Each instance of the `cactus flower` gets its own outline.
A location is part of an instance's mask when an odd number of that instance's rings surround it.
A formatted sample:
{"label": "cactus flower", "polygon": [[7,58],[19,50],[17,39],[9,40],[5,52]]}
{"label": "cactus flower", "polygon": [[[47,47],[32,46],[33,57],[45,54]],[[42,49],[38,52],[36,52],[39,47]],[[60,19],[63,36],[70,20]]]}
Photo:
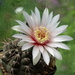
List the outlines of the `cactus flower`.
{"label": "cactus flower", "polygon": [[62,59],[62,57],[60,53],[57,49],[58,48],[66,49],[69,50],[69,47],[65,44],[61,42],[73,40],[72,39],[70,36],[66,35],[58,35],[62,33],[63,33],[68,26],[69,25],[64,25],[58,26],[60,22],[59,23],[59,19],[60,15],[59,14],[54,16],[53,18],[53,12],[49,13],[49,12],[48,8],[45,8],[43,12],[42,19],[41,19],[39,10],[37,10],[39,9],[35,7],[35,12],[31,11],[31,15],[30,16],[27,12],[23,11],[23,14],[25,18],[27,23],[29,24],[27,25],[26,23],[19,20],[16,20],[16,21],[19,25],[11,27],[13,28],[11,29],[21,32],[20,34],[14,34],[13,37],[21,39],[19,43],[17,44],[21,46],[22,46],[22,50],[26,50],[32,47],[33,47],[32,51],[32,55],[33,65],[36,65],[40,59],[42,55],[43,59],[48,66],[50,62],[50,57],[51,55],[60,60]]}

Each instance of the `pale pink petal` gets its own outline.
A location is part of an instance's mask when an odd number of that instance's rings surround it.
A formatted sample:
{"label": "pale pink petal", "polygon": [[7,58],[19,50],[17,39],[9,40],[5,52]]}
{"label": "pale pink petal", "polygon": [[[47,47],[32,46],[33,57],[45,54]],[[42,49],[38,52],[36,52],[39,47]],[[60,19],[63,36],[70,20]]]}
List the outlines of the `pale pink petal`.
{"label": "pale pink petal", "polygon": [[27,14],[24,10],[23,13],[23,14],[27,22],[31,29],[32,28],[33,30],[34,26],[33,28],[34,24],[34,23],[30,15],[28,15],[28,12]]}
{"label": "pale pink petal", "polygon": [[39,53],[39,48],[36,44],[33,48],[32,53],[33,57],[33,61]]}
{"label": "pale pink petal", "polygon": [[26,50],[34,46],[34,45],[30,43],[27,43],[22,46],[22,50]]}
{"label": "pale pink petal", "polygon": [[32,30],[24,23],[22,21],[16,20],[16,22],[18,22],[21,26],[21,27],[24,31],[30,35],[31,35]]}
{"label": "pale pink petal", "polygon": [[14,34],[12,37],[23,39],[23,38],[27,38],[29,36],[22,34]]}
{"label": "pale pink petal", "polygon": [[44,52],[42,54],[44,60],[47,65],[49,65],[50,59],[50,57],[47,51],[45,49]]}
{"label": "pale pink petal", "polygon": [[44,50],[43,46],[39,45],[39,49],[42,54]]}
{"label": "pale pink petal", "polygon": [[31,10],[32,16],[31,17],[34,23],[34,24],[33,27],[34,25],[33,29],[39,25],[37,24],[39,24],[37,15],[32,11]]}
{"label": "pale pink petal", "polygon": [[56,29],[60,22],[58,22],[52,27],[48,28],[50,32],[52,32]]}
{"label": "pale pink petal", "polygon": [[52,55],[54,56],[54,52],[53,49],[48,46],[44,46],[47,51]]}
{"label": "pale pink petal", "polygon": [[68,27],[68,25],[65,25],[61,26],[57,28],[52,32],[52,36],[56,36],[64,32],[67,27]]}
{"label": "pale pink petal", "polygon": [[33,65],[36,65],[40,59],[41,55],[40,50],[39,53],[36,57],[37,58],[33,59]]}
{"label": "pale pink petal", "polygon": [[57,36],[51,39],[52,42],[57,42],[68,41],[73,40],[73,38],[69,36],[65,35],[60,35],[62,36]]}
{"label": "pale pink petal", "polygon": [[55,43],[49,43],[47,44],[48,46],[57,48],[58,47],[64,49],[70,50],[68,46],[62,43],[57,43],[53,42]]}
{"label": "pale pink petal", "polygon": [[28,42],[23,41],[22,39],[19,43],[18,41],[18,46],[22,46],[26,43]]}
{"label": "pale pink petal", "polygon": [[13,37],[18,38],[23,40],[21,41],[25,41],[34,43],[36,41],[32,40],[32,38],[31,37],[23,34],[16,34],[11,37]]}
{"label": "pale pink petal", "polygon": [[20,25],[16,25],[18,26],[13,26],[12,29],[20,32],[24,33],[24,31],[21,27]]}
{"label": "pale pink petal", "polygon": [[51,23],[50,22],[50,27],[52,27],[56,24],[59,19],[60,15],[59,14],[55,16],[54,16]]}
{"label": "pale pink petal", "polygon": [[40,24],[40,13],[38,9],[37,8],[36,6],[35,9],[35,14],[37,15],[39,26]]}
{"label": "pale pink petal", "polygon": [[53,49],[54,51],[54,57],[60,60],[62,60],[62,57],[60,53],[55,49]]}
{"label": "pale pink petal", "polygon": [[45,9],[42,16],[42,24],[40,25],[44,26],[47,26],[47,23],[49,12],[47,8],[45,8]]}
{"label": "pale pink petal", "polygon": [[21,39],[23,40],[23,41],[31,43],[35,43],[35,41],[28,37],[28,38]]}
{"label": "pale pink petal", "polygon": [[52,22],[53,12],[51,12],[48,17],[47,24],[47,28],[51,27],[50,26],[51,20]]}

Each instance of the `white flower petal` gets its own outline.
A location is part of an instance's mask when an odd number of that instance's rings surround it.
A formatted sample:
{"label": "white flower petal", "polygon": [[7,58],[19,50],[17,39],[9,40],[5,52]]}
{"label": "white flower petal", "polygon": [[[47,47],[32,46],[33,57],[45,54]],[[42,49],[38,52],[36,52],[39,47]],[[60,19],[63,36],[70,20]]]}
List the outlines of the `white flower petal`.
{"label": "white flower petal", "polygon": [[30,38],[32,37],[22,34],[16,34],[11,37],[13,37],[18,38],[23,40],[21,41],[25,41],[34,43],[35,41]]}
{"label": "white flower petal", "polygon": [[55,16],[54,16],[51,23],[50,22],[50,27],[54,26],[57,22],[59,19],[60,15],[59,14]]}
{"label": "white flower petal", "polygon": [[33,59],[33,65],[36,65],[40,59],[41,55],[40,50],[39,53],[36,57],[37,58]]}
{"label": "white flower petal", "polygon": [[32,11],[31,10],[32,16],[31,17],[34,24],[33,27],[34,25],[33,29],[35,29],[36,26],[37,28],[38,24],[39,24],[37,15]]}
{"label": "white flower petal", "polygon": [[[36,6],[35,8],[35,13],[38,19],[38,23],[41,23],[40,22],[40,13],[38,9],[37,8]],[[39,25],[40,25],[41,24],[39,24]]]}
{"label": "white flower petal", "polygon": [[49,65],[50,59],[50,57],[47,51],[45,49],[44,52],[42,54],[43,58],[47,65]]}
{"label": "white flower petal", "polygon": [[39,49],[42,54],[44,50],[43,46],[39,45]]}
{"label": "white flower petal", "polygon": [[64,49],[70,50],[68,46],[62,43],[50,43],[46,45],[48,45],[48,46],[57,48],[58,47]]}
{"label": "white flower petal", "polygon": [[49,12],[47,8],[45,8],[45,9],[42,16],[42,24],[40,25],[45,26],[47,25],[48,16]]}
{"label": "white flower petal", "polygon": [[54,57],[60,60],[62,60],[62,57],[60,53],[55,49],[53,49],[54,51]]}
{"label": "white flower petal", "polygon": [[31,29],[32,28],[33,29],[34,28],[34,24],[31,16],[30,16],[24,11],[23,10],[23,14],[27,22]]}
{"label": "white flower petal", "polygon": [[22,40],[19,42],[18,41],[18,46],[23,46],[26,42]]}
{"label": "white flower petal", "polygon": [[54,32],[54,31],[59,24],[61,22],[57,22],[53,27],[47,28],[51,31],[49,32]]}
{"label": "white flower petal", "polygon": [[65,25],[61,26],[57,28],[53,31],[52,36],[56,36],[64,32],[65,30],[68,26],[69,25]]}
{"label": "white flower petal", "polygon": [[54,56],[54,52],[53,49],[48,46],[44,46],[47,51],[52,55]]}
{"label": "white flower petal", "polygon": [[32,30],[24,23],[22,21],[16,20],[16,22],[18,22],[21,26],[21,27],[24,31],[30,35],[31,35]]}
{"label": "white flower petal", "polygon": [[35,43],[35,41],[28,37],[28,38],[21,39],[23,40],[23,41],[31,43]]}
{"label": "white flower petal", "polygon": [[23,38],[27,38],[28,36],[27,35],[19,34],[14,34],[12,37],[23,39]]}
{"label": "white flower petal", "polygon": [[47,28],[51,27],[50,26],[50,24],[52,20],[53,14],[53,12],[51,12],[48,17],[47,23],[48,21]]}
{"label": "white flower petal", "polygon": [[33,57],[33,61],[39,53],[39,48],[36,44],[33,48],[32,53]]}
{"label": "white flower petal", "polygon": [[34,45],[30,43],[27,43],[22,46],[22,50],[26,50],[34,46]]}
{"label": "white flower petal", "polygon": [[57,42],[68,41],[73,40],[73,38],[69,36],[65,35],[60,35],[62,36],[57,36],[51,39],[52,42]]}
{"label": "white flower petal", "polygon": [[12,29],[20,32],[24,33],[24,30],[20,27],[22,26],[16,25],[18,26],[13,26]]}

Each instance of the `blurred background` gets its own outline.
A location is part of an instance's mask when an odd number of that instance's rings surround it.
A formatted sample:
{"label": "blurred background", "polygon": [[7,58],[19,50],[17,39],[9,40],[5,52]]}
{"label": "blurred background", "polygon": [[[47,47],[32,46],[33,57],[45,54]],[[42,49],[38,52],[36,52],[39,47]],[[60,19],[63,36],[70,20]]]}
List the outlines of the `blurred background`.
{"label": "blurred background", "polygon": [[[59,14],[60,14],[60,21],[61,21],[60,25],[68,25],[67,31],[64,33],[62,34],[67,35],[68,35],[72,37],[73,37],[74,40],[73,40],[69,42],[63,42],[66,43],[70,48],[70,50],[69,51],[61,49],[59,49],[59,50],[62,55],[63,59],[62,61],[58,60],[56,60],[57,71],[56,71],[55,75],[75,75],[75,0],[0,0],[0,47],[4,44],[1,44],[2,40],[3,41],[5,40],[3,39],[12,38],[12,36],[14,33],[18,33],[17,32],[12,30],[11,27],[17,24],[15,21],[16,19],[18,20],[25,21],[24,16],[23,18],[22,12],[19,11],[21,10],[17,11],[18,6],[19,7],[20,7],[28,13],[31,14],[31,10],[32,10],[34,11],[35,5],[40,11],[42,15],[42,13],[45,7],[49,8],[50,12],[53,11],[54,15]],[[0,71],[0,75],[2,75],[1,73]]]}

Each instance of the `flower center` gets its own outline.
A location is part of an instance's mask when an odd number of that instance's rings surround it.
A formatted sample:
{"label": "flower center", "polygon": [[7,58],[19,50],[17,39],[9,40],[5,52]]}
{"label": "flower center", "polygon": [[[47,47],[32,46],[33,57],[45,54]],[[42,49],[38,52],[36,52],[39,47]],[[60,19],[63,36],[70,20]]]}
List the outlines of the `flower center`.
{"label": "flower center", "polygon": [[38,43],[42,43],[41,44],[46,42],[49,41],[50,36],[50,32],[49,31],[46,27],[40,26],[41,27],[36,27],[34,31],[34,35],[36,40],[37,40]]}

